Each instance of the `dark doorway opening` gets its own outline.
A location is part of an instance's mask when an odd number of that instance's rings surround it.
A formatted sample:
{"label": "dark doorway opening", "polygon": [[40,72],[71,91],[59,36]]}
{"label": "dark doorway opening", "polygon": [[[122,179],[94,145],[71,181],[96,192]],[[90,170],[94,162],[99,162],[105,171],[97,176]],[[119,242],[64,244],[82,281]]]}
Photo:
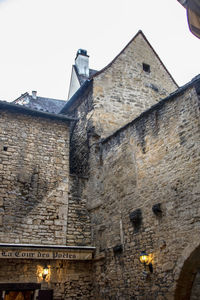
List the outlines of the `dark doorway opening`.
{"label": "dark doorway opening", "polygon": [[35,291],[40,289],[41,288],[41,284],[31,283],[0,283],[0,300],[34,300],[35,295]]}
{"label": "dark doorway opening", "polygon": [[[200,282],[198,272],[199,274],[200,266],[200,246],[194,250],[186,260],[183,266],[178,280],[177,283],[174,300],[193,300],[200,299]],[[196,299],[196,295],[198,295],[197,297]]]}
{"label": "dark doorway opening", "polygon": [[0,300],[49,300],[53,300],[53,290],[41,290],[41,284],[33,283],[0,283]]}
{"label": "dark doorway opening", "polygon": [[34,298],[34,291],[6,291],[3,300],[33,300]]}

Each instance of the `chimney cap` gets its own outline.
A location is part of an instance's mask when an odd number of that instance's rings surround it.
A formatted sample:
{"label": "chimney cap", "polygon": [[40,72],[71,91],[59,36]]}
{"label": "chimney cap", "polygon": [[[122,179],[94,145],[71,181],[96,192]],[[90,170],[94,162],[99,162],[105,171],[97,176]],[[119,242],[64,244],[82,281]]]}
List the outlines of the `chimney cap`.
{"label": "chimney cap", "polygon": [[87,50],[83,49],[78,49],[76,56],[77,59],[78,55],[86,56],[89,57],[87,54]]}

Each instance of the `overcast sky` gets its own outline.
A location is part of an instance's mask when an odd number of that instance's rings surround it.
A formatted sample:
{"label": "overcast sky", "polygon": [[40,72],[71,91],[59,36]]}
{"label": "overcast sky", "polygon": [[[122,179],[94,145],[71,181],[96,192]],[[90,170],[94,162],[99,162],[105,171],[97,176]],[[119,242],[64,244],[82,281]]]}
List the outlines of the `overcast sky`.
{"label": "overcast sky", "polygon": [[75,0],[0,0],[0,99],[10,101],[15,99],[25,92],[31,93],[32,90],[37,90],[39,96],[61,99],[67,98],[71,69],[78,48],[86,49],[90,57],[90,68],[99,70],[109,63],[126,45],[141,28],[167,68],[179,85],[182,85],[190,80],[200,72],[200,40],[191,34],[188,28],[185,9],[175,0]]}

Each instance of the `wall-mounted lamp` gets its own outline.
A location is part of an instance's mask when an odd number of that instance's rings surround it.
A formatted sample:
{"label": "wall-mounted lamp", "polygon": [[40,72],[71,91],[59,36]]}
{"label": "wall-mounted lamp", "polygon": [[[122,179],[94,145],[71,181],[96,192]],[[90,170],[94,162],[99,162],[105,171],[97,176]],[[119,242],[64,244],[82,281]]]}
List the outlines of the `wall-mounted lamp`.
{"label": "wall-mounted lamp", "polygon": [[43,268],[42,276],[44,280],[49,273],[49,269],[47,265]]}
{"label": "wall-mounted lamp", "polygon": [[151,262],[152,260],[151,256],[149,255],[144,251],[142,251],[140,255],[140,261],[145,267],[145,269],[147,264],[149,266],[149,270],[152,274],[153,272],[153,267]]}

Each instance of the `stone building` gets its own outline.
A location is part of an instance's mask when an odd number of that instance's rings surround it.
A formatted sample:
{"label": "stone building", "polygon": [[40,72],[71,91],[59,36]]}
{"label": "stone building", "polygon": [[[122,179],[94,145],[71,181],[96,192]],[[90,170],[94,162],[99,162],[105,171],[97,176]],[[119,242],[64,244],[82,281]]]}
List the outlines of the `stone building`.
{"label": "stone building", "polygon": [[[102,70],[89,72],[88,57],[86,50],[79,50],[73,67],[69,93],[71,96],[59,113],[49,113],[14,104],[0,103],[1,117],[0,135],[1,139],[0,171],[1,179],[0,220],[0,288],[3,299],[48,299],[149,300],[193,300],[200,299],[200,240],[200,210],[199,197],[200,191],[199,148],[200,128],[199,119],[200,75],[180,89],[142,32],[140,30],[135,36],[111,63]],[[140,263],[141,251],[149,255],[146,265]]]}

